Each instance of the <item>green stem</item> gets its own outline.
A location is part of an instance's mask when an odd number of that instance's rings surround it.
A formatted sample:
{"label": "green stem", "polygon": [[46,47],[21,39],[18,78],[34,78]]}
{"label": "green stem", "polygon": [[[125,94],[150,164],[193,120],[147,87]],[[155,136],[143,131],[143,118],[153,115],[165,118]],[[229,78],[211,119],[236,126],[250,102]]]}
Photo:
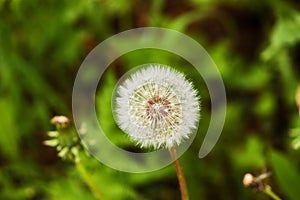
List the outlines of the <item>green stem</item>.
{"label": "green stem", "polygon": [[104,196],[103,195],[99,190],[93,181],[83,165],[82,166],[81,162],[76,162],[78,163],[75,163],[78,170],[85,182],[93,193],[97,199],[101,200],[105,200]]}
{"label": "green stem", "polygon": [[264,193],[275,200],[281,200],[281,198],[274,193],[269,185],[267,185],[263,191]]}
{"label": "green stem", "polygon": [[173,158],[176,170],[178,180],[180,188],[181,194],[181,196],[182,200],[188,200],[189,198],[186,183],[184,176],[179,160],[178,160],[176,151],[174,147],[171,147],[170,150],[171,157]]}

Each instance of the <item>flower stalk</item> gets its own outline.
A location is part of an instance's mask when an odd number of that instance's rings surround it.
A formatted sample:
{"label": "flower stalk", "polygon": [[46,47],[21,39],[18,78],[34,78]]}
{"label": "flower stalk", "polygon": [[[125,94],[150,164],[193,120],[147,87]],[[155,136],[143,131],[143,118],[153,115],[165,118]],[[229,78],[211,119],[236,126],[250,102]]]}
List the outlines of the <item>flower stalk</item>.
{"label": "flower stalk", "polygon": [[78,170],[82,177],[85,182],[95,196],[98,200],[105,200],[105,199],[102,193],[101,193],[96,185],[91,178],[90,174],[89,174],[84,166],[81,162],[74,163],[76,164],[77,171]]}
{"label": "flower stalk", "polygon": [[278,195],[274,193],[269,185],[266,185],[264,190],[263,191],[264,193],[270,197],[275,200],[281,200],[281,199]]}
{"label": "flower stalk", "polygon": [[187,200],[189,199],[188,192],[185,179],[184,174],[182,170],[182,168],[179,161],[177,157],[177,155],[176,151],[174,147],[171,147],[170,150],[169,150],[175,165],[177,176],[180,188],[181,196],[182,200]]}

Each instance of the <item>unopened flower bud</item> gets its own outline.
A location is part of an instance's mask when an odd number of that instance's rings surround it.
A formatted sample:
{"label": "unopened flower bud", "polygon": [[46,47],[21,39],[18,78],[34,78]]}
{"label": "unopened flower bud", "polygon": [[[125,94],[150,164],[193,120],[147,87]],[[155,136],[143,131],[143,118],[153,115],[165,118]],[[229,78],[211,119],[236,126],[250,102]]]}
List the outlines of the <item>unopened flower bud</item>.
{"label": "unopened flower bud", "polygon": [[299,111],[299,116],[300,114],[300,86],[298,86],[296,93],[295,99],[296,103],[297,106]]}
{"label": "unopened flower bud", "polygon": [[50,139],[43,141],[43,144],[47,146],[55,147],[58,152],[58,156],[64,159],[68,159],[75,162],[79,162],[79,156],[78,151],[81,147],[81,145],[77,134],[73,128],[74,127],[68,126],[70,122],[69,118],[68,118],[64,116],[56,116],[51,119],[51,123],[56,125],[56,131],[50,131],[49,130],[48,135]]}
{"label": "unopened flower bud", "polygon": [[66,125],[70,123],[70,119],[65,116],[56,116],[51,119],[51,123],[57,125]]}
{"label": "unopened flower bud", "polygon": [[245,187],[247,187],[251,186],[252,183],[253,185],[254,179],[255,179],[253,175],[249,173],[246,173],[243,178],[243,183]]}

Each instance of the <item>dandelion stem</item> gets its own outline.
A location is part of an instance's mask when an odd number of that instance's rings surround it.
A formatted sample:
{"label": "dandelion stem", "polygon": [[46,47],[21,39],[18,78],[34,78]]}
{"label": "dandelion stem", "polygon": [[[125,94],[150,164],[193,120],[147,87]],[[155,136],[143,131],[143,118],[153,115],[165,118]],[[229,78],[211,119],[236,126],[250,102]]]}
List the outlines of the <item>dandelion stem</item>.
{"label": "dandelion stem", "polygon": [[264,193],[270,197],[275,200],[281,200],[281,198],[275,194],[272,190],[270,186],[267,185],[263,191]]}
{"label": "dandelion stem", "polygon": [[182,169],[182,168],[179,161],[177,157],[177,155],[176,151],[174,147],[171,147],[170,149],[170,153],[174,161],[175,166],[178,180],[180,188],[181,194],[181,196],[182,200],[187,200],[189,199],[188,194],[186,183]]}
{"label": "dandelion stem", "polygon": [[93,193],[98,200],[105,200],[104,196],[103,195],[99,190],[95,184],[86,170],[86,168],[80,163],[82,162],[77,162],[75,163],[78,170],[85,182]]}

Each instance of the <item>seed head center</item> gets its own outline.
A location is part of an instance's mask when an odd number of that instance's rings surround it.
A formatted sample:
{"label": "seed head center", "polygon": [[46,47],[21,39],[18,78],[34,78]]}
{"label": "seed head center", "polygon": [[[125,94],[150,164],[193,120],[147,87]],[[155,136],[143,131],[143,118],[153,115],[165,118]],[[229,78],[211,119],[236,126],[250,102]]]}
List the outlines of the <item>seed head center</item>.
{"label": "seed head center", "polygon": [[167,116],[169,113],[171,109],[170,101],[167,100],[169,99],[159,96],[155,96],[153,97],[147,101],[146,106],[146,111],[148,116],[153,120],[160,120]]}

